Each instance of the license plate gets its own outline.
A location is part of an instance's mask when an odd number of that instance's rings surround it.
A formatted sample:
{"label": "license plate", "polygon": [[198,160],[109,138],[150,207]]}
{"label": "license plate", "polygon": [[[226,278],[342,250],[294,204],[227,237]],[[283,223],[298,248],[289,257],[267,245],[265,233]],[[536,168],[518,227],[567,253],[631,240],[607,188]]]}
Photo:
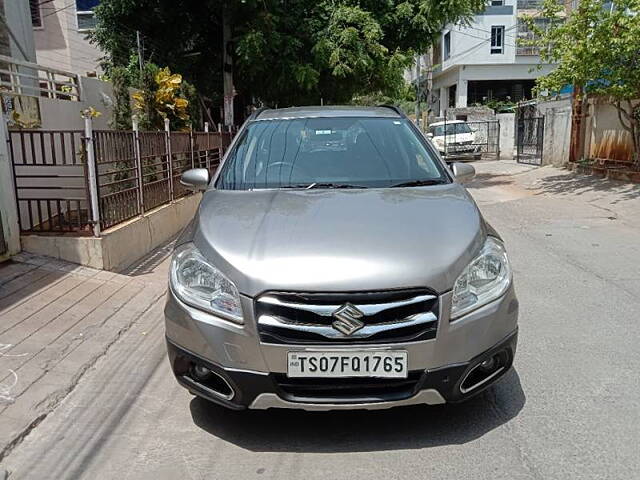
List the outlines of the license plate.
{"label": "license plate", "polygon": [[367,352],[363,351],[347,352],[325,351],[323,352],[288,352],[288,366],[287,375],[292,378],[309,377],[321,378],[360,377],[395,378],[407,378],[408,371],[407,366],[407,351],[385,351]]}

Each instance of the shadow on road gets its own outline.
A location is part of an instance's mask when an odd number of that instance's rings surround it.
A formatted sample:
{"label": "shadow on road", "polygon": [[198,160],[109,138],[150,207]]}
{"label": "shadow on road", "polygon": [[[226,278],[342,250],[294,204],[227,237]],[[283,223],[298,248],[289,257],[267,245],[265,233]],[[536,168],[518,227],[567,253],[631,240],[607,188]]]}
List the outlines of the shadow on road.
{"label": "shadow on road", "polygon": [[526,400],[516,369],[512,369],[499,383],[485,392],[463,404],[435,406],[416,406],[377,411],[354,411],[306,412],[297,410],[231,411],[217,406],[199,398],[194,398],[190,403],[191,414],[196,425],[210,434],[248,450],[262,452],[307,452],[311,453],[356,452],[414,449],[456,444],[463,444],[478,438],[516,417],[525,404]]}
{"label": "shadow on road", "polygon": [[507,185],[514,183],[509,177],[503,174],[485,173],[479,173],[474,177],[473,181],[466,185],[467,188],[485,188],[494,186]]}
{"label": "shadow on road", "polygon": [[156,248],[135,262],[130,266],[120,271],[119,274],[135,277],[153,274],[166,259],[171,256],[177,237]]}
{"label": "shadow on road", "polygon": [[594,176],[577,174],[573,172],[567,172],[567,173],[546,177],[539,180],[536,184],[536,189],[541,191],[539,194],[549,193],[563,195],[578,195],[590,192],[601,192],[607,194],[614,192],[618,194],[611,204],[615,204],[625,200],[629,200],[640,198],[640,185],[611,180],[604,179]]}

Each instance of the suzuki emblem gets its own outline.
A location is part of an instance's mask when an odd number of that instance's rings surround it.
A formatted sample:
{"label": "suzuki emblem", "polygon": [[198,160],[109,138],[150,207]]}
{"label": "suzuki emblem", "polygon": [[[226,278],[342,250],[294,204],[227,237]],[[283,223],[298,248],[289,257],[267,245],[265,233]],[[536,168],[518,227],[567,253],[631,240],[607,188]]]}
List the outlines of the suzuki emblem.
{"label": "suzuki emblem", "polygon": [[351,303],[346,303],[338,309],[331,315],[337,319],[332,323],[332,327],[347,336],[351,335],[365,326],[364,322],[360,320],[364,315],[362,311],[361,311]]}

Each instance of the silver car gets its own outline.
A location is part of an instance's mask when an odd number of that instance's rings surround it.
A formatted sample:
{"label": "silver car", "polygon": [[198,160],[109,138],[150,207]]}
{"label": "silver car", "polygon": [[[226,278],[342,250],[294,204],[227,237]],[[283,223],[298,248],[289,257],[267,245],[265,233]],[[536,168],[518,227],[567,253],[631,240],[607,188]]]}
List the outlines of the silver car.
{"label": "silver car", "polygon": [[296,408],[310,410],[369,409],[463,401],[491,385],[509,371],[516,351],[518,307],[509,260],[502,240],[482,216],[463,184],[474,176],[473,166],[454,163],[449,170],[431,143],[400,111],[392,107],[310,107],[257,111],[242,126],[212,180],[206,170],[187,170],[181,183],[204,193],[198,212],[177,243],[170,269],[170,284],[165,309],[167,346],[171,366],[178,382],[194,394],[232,409]]}

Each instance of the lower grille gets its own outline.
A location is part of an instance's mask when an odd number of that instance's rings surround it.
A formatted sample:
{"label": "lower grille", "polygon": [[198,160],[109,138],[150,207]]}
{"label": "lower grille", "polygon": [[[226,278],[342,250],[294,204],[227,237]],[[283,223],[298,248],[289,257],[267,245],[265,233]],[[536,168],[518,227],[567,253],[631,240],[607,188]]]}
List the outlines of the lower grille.
{"label": "lower grille", "polygon": [[423,373],[422,371],[414,371],[409,373],[408,378],[404,379],[372,378],[344,378],[340,379],[322,378],[289,378],[284,374],[274,374],[273,377],[282,397],[290,401],[325,403],[361,403],[399,400],[411,397],[416,393]]}
{"label": "lower grille", "polygon": [[[438,296],[425,288],[378,292],[334,293],[299,293],[269,292],[256,299],[254,309],[256,315],[260,337],[263,342],[281,344],[371,344],[404,342],[426,340],[435,338],[437,332]],[[354,308],[362,314],[357,321],[362,325],[351,333],[344,333],[333,324],[337,319],[333,314],[347,305]]]}

